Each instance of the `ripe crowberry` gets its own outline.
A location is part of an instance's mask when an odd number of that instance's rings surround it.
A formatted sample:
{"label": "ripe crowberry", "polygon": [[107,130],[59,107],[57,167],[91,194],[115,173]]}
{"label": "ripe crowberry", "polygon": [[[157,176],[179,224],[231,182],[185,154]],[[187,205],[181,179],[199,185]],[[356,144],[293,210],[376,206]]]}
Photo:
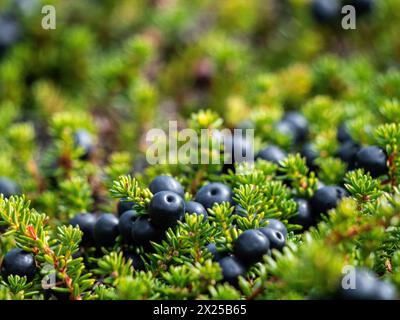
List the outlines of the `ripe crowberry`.
{"label": "ripe crowberry", "polygon": [[134,269],[140,271],[145,269],[145,265],[142,259],[138,254],[130,252],[124,252],[124,257],[126,260],[130,260]]}
{"label": "ripe crowberry", "polygon": [[138,213],[133,210],[129,210],[125,212],[120,216],[119,221],[118,228],[124,242],[129,244],[133,242],[131,232],[134,221],[138,218]]}
{"label": "ripe crowberry", "polygon": [[279,220],[271,218],[269,219],[267,219],[268,223],[267,227],[278,231],[282,233],[282,234],[286,239],[287,233],[287,229],[284,223],[283,223]]}
{"label": "ripe crowberry", "polygon": [[315,163],[315,160],[319,157],[319,153],[318,152],[315,148],[313,144],[308,142],[303,145],[301,150],[301,154],[306,160],[306,164],[311,170],[315,170],[317,167]]}
{"label": "ripe crowberry", "polygon": [[0,177],[0,194],[3,194],[5,198],[8,198],[14,195],[18,195],[20,191],[18,186],[17,186],[15,182],[14,182],[8,178],[4,177]]}
{"label": "ripe crowberry", "polygon": [[293,143],[298,142],[299,137],[298,136],[298,131],[295,125],[291,122],[285,120],[281,120],[274,125],[274,130],[284,136],[289,137],[291,142]]}
{"label": "ripe crowberry", "polygon": [[0,17],[0,57],[8,49],[19,40],[22,32],[20,24],[12,15],[8,14],[2,14]]}
{"label": "ripe crowberry", "polygon": [[344,162],[348,164],[348,166],[349,170],[350,170],[354,169],[355,165],[355,161],[357,152],[358,152],[360,147],[357,143],[352,140],[348,140],[348,141],[342,143],[339,147],[337,151],[337,157],[341,159]]}
{"label": "ripe crowberry", "polygon": [[149,241],[158,242],[162,239],[163,235],[162,231],[154,227],[152,223],[150,223],[148,216],[140,216],[134,223],[131,232],[132,238],[134,242],[145,247],[147,249],[151,248]]}
{"label": "ripe crowberry", "polygon": [[287,154],[277,146],[269,146],[257,153],[256,159],[261,159],[272,162],[278,164],[287,157]]}
{"label": "ripe crowberry", "polygon": [[314,0],[311,4],[311,12],[314,18],[318,23],[323,24],[328,24],[334,22],[339,18],[340,14],[340,4],[338,0]]}
{"label": "ripe crowberry", "polygon": [[119,222],[118,218],[112,214],[102,214],[99,218],[94,226],[94,231],[93,233],[95,242],[98,247],[112,247],[115,243],[116,239],[119,234],[118,224]]}
{"label": "ripe crowberry", "polygon": [[219,264],[221,268],[223,277],[223,281],[225,281],[232,285],[236,286],[238,283],[238,277],[240,276],[244,276],[245,274],[245,269],[244,267],[239,260],[232,256],[228,256],[219,260]]}
{"label": "ripe crowberry", "polygon": [[160,191],[154,195],[150,202],[148,210],[149,216],[153,225],[158,228],[162,229],[166,229],[173,226],[177,224],[177,221],[182,220],[185,212],[185,203],[183,199],[177,193],[169,191]]}
{"label": "ripe crowberry", "polygon": [[[343,279],[340,284],[340,288],[338,291],[338,296],[340,299],[351,300],[395,300],[397,295],[395,287],[388,283],[378,280],[373,273],[366,269],[360,268],[355,269],[354,275],[355,277],[354,285],[352,288],[350,281],[347,289],[343,287],[344,278]],[[345,276],[350,277],[350,274]]]}
{"label": "ripe crowberry", "polygon": [[133,201],[130,201],[124,198],[121,198],[118,203],[117,206],[117,211],[119,216],[120,216],[125,212],[133,209],[134,203]]}
{"label": "ripe crowberry", "polygon": [[295,127],[296,131],[296,141],[304,141],[306,138],[308,134],[308,121],[301,113],[295,112],[288,112],[283,116],[283,121],[289,122],[290,123]]}
{"label": "ripe crowberry", "polygon": [[5,254],[2,264],[1,269],[1,274],[4,279],[11,275],[26,276],[28,281],[31,281],[35,275],[36,267],[34,256],[30,253],[23,250],[19,248],[14,248]]}
{"label": "ripe crowberry", "polygon": [[341,199],[347,196],[348,194],[346,190],[338,186],[325,186],[324,188],[318,189],[310,200],[310,203],[314,219],[318,218],[322,214],[326,214],[330,210],[335,208]]}
{"label": "ripe crowberry", "polygon": [[348,0],[347,2],[355,8],[357,16],[360,16],[369,14],[373,11],[375,4],[374,0]]}
{"label": "ripe crowberry", "polygon": [[162,175],[155,177],[152,181],[149,186],[150,191],[154,194],[153,195],[161,191],[169,191],[174,192],[181,196],[182,198],[184,195],[184,190],[181,184],[174,178],[170,176]]}
{"label": "ripe crowberry", "polygon": [[78,226],[80,230],[81,230],[83,234],[81,243],[83,246],[90,245],[94,243],[93,233],[95,224],[96,224],[96,216],[90,213],[82,213],[75,215],[70,221],[70,223],[73,227]]}
{"label": "ripe crowberry", "polygon": [[270,244],[268,238],[262,233],[258,230],[246,230],[237,238],[234,244],[234,254],[243,264],[248,265],[261,261],[263,256],[268,253],[270,248]]}
{"label": "ripe crowberry", "polygon": [[387,161],[387,157],[383,149],[376,146],[367,146],[369,147],[364,147],[359,150],[356,155],[356,167],[365,169],[365,171],[370,173],[373,178],[375,178],[385,174],[388,172]]}
{"label": "ripe crowberry", "polygon": [[314,224],[314,219],[311,208],[308,201],[305,199],[299,198],[295,198],[294,201],[296,201],[298,206],[298,214],[290,219],[291,224],[297,224],[302,226],[304,228],[301,230],[306,230],[311,226]]}
{"label": "ripe crowberry", "polygon": [[337,133],[337,140],[342,143],[346,142],[347,141],[353,141],[353,140],[350,134],[346,125],[346,124],[342,123],[338,128]]}
{"label": "ripe crowberry", "polygon": [[206,185],[199,189],[195,197],[195,201],[200,203],[207,209],[212,208],[215,203],[220,204],[223,202],[233,203],[232,196],[232,191],[230,187],[222,183],[216,182],[214,183],[210,183]]}
{"label": "ripe crowberry", "polygon": [[213,260],[218,261],[219,261],[223,258],[227,256],[228,254],[227,252],[219,251],[218,251],[215,243],[209,243],[206,247],[207,250],[212,253],[213,257]]}
{"label": "ripe crowberry", "polygon": [[207,220],[208,219],[208,215],[206,210],[202,204],[198,202],[192,201],[187,201],[185,204],[185,213],[200,215],[203,215],[203,221]]}
{"label": "ripe crowberry", "polygon": [[81,130],[76,131],[74,135],[75,146],[82,150],[82,153],[80,158],[83,160],[89,160],[92,155],[94,151],[94,146],[93,139],[91,135],[88,131],[84,129],[79,129]]}
{"label": "ripe crowberry", "polygon": [[286,241],[284,236],[280,231],[267,227],[263,227],[265,228],[260,228],[259,230],[269,241],[270,245],[270,249],[276,249],[281,251],[285,245]]}

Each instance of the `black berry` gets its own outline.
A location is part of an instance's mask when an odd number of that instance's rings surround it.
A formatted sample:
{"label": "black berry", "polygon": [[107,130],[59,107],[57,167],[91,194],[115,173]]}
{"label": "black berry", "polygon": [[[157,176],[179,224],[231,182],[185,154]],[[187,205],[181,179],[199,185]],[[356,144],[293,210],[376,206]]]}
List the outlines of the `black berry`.
{"label": "black berry", "polygon": [[206,210],[202,204],[198,202],[192,201],[187,201],[185,205],[185,213],[200,215],[204,216],[203,221],[204,221],[208,219],[208,215]]}
{"label": "black berry", "polygon": [[341,159],[344,162],[348,164],[350,170],[354,169],[355,165],[356,155],[360,148],[360,146],[355,142],[351,140],[350,140],[343,142],[339,147],[337,151],[337,157]]}
{"label": "black berry", "polygon": [[346,1],[355,8],[357,16],[361,16],[369,14],[373,11],[375,4],[374,0],[348,0],[350,1]]}
{"label": "black berry", "polygon": [[199,189],[195,197],[195,201],[200,203],[207,209],[212,208],[215,203],[220,204],[223,202],[233,203],[232,196],[232,191],[230,187],[224,184],[217,182],[213,183],[210,183],[206,185]]}
{"label": "black berry", "polygon": [[153,195],[161,191],[171,191],[176,193],[182,197],[184,196],[184,190],[181,184],[174,178],[170,176],[162,175],[160,175],[153,179],[149,186],[150,191],[154,194]]}
{"label": "black berry", "polygon": [[314,0],[311,4],[311,12],[314,18],[318,23],[323,24],[328,24],[337,21],[340,15],[340,8],[341,8],[340,4],[338,0]]}
{"label": "black berry", "polygon": [[126,211],[120,216],[119,221],[118,228],[124,242],[129,244],[133,242],[131,232],[134,221],[138,218],[138,214],[136,211],[132,210],[127,210],[129,211]]}
{"label": "black berry", "polygon": [[285,152],[278,147],[276,146],[269,146],[257,153],[256,159],[261,159],[272,162],[278,164],[286,158],[287,156],[286,152]]}
{"label": "black berry", "polygon": [[289,137],[291,142],[293,143],[298,142],[298,131],[296,126],[291,122],[285,120],[281,120],[275,124],[274,129],[277,132],[287,137]]}
{"label": "black berry", "polygon": [[143,246],[146,248],[150,248],[150,241],[159,242],[162,238],[163,232],[155,227],[149,220],[148,216],[140,216],[134,223],[131,232],[133,241],[138,244]]}
{"label": "black berry", "polygon": [[124,198],[121,198],[118,203],[117,208],[118,215],[120,216],[125,212],[133,209],[134,203],[133,201],[130,201]]}
{"label": "black berry", "polygon": [[363,168],[367,172],[371,173],[371,176],[375,178],[385,174],[388,172],[387,161],[387,157],[383,149],[376,146],[367,146],[369,147],[364,147],[359,150],[356,155],[356,166],[359,168]]}
{"label": "black berry", "polygon": [[230,283],[232,285],[236,286],[238,283],[238,277],[240,276],[244,276],[245,274],[245,269],[244,267],[239,260],[234,257],[230,256],[227,256],[218,261],[222,271],[223,281]]}
{"label": "black berry", "polygon": [[317,150],[315,148],[313,144],[308,142],[303,145],[301,150],[301,154],[306,160],[306,164],[310,169],[315,170],[317,166],[316,167],[315,161],[319,156],[319,154]]}
{"label": "black berry", "polygon": [[213,260],[218,261],[219,261],[223,258],[227,256],[228,254],[227,252],[219,251],[218,251],[215,243],[209,243],[206,247],[207,250],[212,253],[213,257]]}
{"label": "black berry", "polygon": [[346,125],[347,124],[342,124],[338,127],[337,134],[337,140],[342,143],[347,141],[351,141],[353,140]]}
{"label": "black berry", "polygon": [[291,223],[301,225],[303,228],[303,230],[307,230],[308,228],[314,224],[314,219],[311,208],[309,202],[305,199],[299,198],[295,198],[297,199],[293,199],[297,202],[298,206],[298,214],[292,218],[290,220]]}
{"label": "black berry", "polygon": [[287,234],[287,229],[284,223],[279,220],[271,218],[269,219],[267,219],[268,223],[267,227],[278,231],[282,233],[285,238],[286,238]]}
{"label": "black berry", "polygon": [[95,242],[98,247],[112,247],[115,243],[116,239],[119,234],[119,230],[118,225],[119,221],[117,217],[112,214],[102,214],[97,221],[94,227],[94,231],[93,233]]}
{"label": "black berry", "polygon": [[263,256],[269,253],[270,245],[268,238],[264,234],[257,230],[246,230],[237,238],[234,244],[234,254],[243,264],[248,265],[261,261]]}
{"label": "black berry", "polygon": [[9,14],[4,14],[0,16],[0,55],[6,51],[14,44],[18,41],[21,35],[22,31],[20,23],[13,16]]}
{"label": "black berry", "polygon": [[308,134],[308,121],[301,113],[295,112],[287,112],[282,120],[290,123],[295,127],[296,131],[295,140],[298,141],[304,141],[306,138]]}
{"label": "black berry", "polygon": [[138,254],[130,252],[123,253],[126,260],[130,260],[134,269],[135,270],[140,271],[145,269],[145,265],[143,260],[142,259]]}
{"label": "black berry", "polygon": [[3,194],[5,198],[9,198],[14,195],[18,195],[20,191],[19,188],[15,182],[8,178],[4,177],[0,177],[0,194]]}
{"label": "black berry", "polygon": [[265,236],[266,236],[269,241],[270,245],[270,249],[276,249],[281,251],[285,245],[286,241],[284,236],[280,231],[267,227],[263,227],[265,228],[260,228],[259,231]]}
{"label": "black berry", "polygon": [[26,276],[28,281],[31,281],[35,275],[36,267],[34,256],[30,253],[23,250],[19,248],[14,248],[5,254],[2,264],[1,269],[1,274],[4,279],[11,275]]}
{"label": "black berry", "polygon": [[76,131],[74,135],[74,139],[76,147],[80,148],[82,150],[82,154],[80,158],[83,160],[87,160],[90,159],[94,151],[94,146],[93,139],[91,135],[88,131],[84,129],[79,129],[81,130]]}
{"label": "black berry", "polygon": [[82,213],[75,215],[70,221],[70,223],[73,227],[78,226],[80,230],[81,230],[83,234],[81,243],[83,246],[90,245],[94,243],[93,233],[94,231],[94,227],[96,223],[96,216],[90,213]]}
{"label": "black berry", "polygon": [[148,211],[152,224],[158,228],[162,229],[166,229],[173,226],[177,224],[177,221],[182,220],[185,212],[185,203],[183,199],[177,193],[169,191],[162,191],[155,194],[151,200],[149,206]]}
{"label": "black berry", "polygon": [[336,207],[340,200],[348,195],[347,191],[342,188],[338,186],[325,186],[325,187],[318,189],[310,200],[310,203],[312,210],[314,218],[318,218],[322,214],[326,214],[330,210],[336,208]]}

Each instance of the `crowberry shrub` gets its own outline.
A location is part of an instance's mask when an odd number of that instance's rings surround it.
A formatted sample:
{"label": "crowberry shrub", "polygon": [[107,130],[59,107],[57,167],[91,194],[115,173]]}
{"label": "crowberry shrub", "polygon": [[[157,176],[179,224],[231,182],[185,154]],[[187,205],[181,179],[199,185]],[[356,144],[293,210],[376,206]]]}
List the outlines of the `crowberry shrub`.
{"label": "crowberry shrub", "polygon": [[[400,89],[399,53],[400,5],[398,1],[347,0],[277,1],[248,0],[212,1],[66,1],[57,12],[57,21],[65,26],[45,31],[39,22],[43,16],[38,5],[16,5],[22,1],[6,0],[0,6],[0,299],[116,300],[121,299],[395,299],[400,298]],[[194,146],[190,155],[183,154],[184,161],[170,161],[171,150],[185,145],[180,128],[208,138],[208,143]],[[341,5],[353,4],[357,13],[357,30],[341,29]],[[253,129],[254,142],[238,136],[228,141],[226,151],[220,143],[222,130]],[[177,120],[178,131],[162,136],[152,145],[147,138],[151,128],[166,133],[170,120]],[[345,266],[354,271],[355,288],[343,287]],[[254,158],[242,163],[233,152],[236,147],[242,152],[254,148]],[[164,159],[150,162],[148,150],[158,149],[151,155]],[[48,286],[43,286],[42,279],[55,278]],[[225,164],[225,154],[232,160]]]}

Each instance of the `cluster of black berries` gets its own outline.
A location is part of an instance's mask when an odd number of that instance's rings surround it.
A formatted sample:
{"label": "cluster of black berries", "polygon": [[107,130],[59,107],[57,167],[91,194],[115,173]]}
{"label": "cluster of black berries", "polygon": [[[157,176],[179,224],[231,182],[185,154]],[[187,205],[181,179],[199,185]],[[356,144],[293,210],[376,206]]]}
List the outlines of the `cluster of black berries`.
{"label": "cluster of black berries", "polygon": [[265,255],[271,255],[271,250],[273,249],[282,250],[285,245],[287,233],[287,230],[285,226],[281,221],[274,219],[268,219],[268,226],[258,229],[253,229],[247,230],[240,234],[234,243],[233,254],[217,251],[215,244],[209,244],[207,248],[213,255],[214,259],[218,261],[222,270],[223,280],[233,285],[237,285],[239,276],[244,276],[247,268],[251,267],[254,263],[261,262]]}
{"label": "cluster of black berries", "polygon": [[163,237],[167,229],[174,226],[183,219],[185,213],[202,215],[204,220],[208,219],[207,209],[212,207],[216,203],[228,202],[232,204],[232,192],[229,187],[221,183],[211,183],[199,189],[197,193],[194,201],[184,201],[184,190],[181,184],[174,178],[170,176],[162,175],[155,178],[150,184],[149,188],[153,195],[149,205],[147,214],[139,215],[134,209],[134,203],[125,199],[120,200],[118,206],[118,212],[119,218],[111,213],[103,214],[97,218],[94,214],[86,213],[76,215],[70,222],[73,226],[79,226],[83,234],[82,245],[95,245],[98,247],[112,247],[115,243],[118,236],[121,235],[123,241],[128,244],[137,245],[150,249],[150,241],[159,242]]}
{"label": "cluster of black berries", "polygon": [[347,5],[351,5],[354,7],[357,16],[361,16],[366,15],[371,13],[375,5],[375,0],[346,0],[342,1],[338,0],[314,0],[311,4],[311,12],[313,17],[318,23],[323,24],[328,24],[336,22],[340,19],[342,6]]}

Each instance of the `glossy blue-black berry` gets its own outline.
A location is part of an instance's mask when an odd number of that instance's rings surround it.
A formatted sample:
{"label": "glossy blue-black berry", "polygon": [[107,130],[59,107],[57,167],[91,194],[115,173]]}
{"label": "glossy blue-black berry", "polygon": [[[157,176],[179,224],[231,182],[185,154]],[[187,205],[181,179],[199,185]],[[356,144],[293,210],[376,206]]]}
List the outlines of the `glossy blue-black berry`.
{"label": "glossy blue-black berry", "polygon": [[226,256],[219,260],[219,264],[220,266],[222,271],[223,281],[227,282],[235,287],[238,283],[238,277],[241,276],[245,276],[245,272],[246,272],[245,268],[239,260],[232,256]]}
{"label": "glossy blue-black berry", "polygon": [[173,226],[177,224],[177,222],[183,219],[185,211],[185,203],[181,196],[174,192],[168,191],[160,191],[154,195],[149,204],[148,213],[152,223],[156,227],[162,229],[166,229]]}
{"label": "glossy blue-black berry", "polygon": [[264,255],[268,254],[270,249],[270,243],[267,237],[262,233],[258,230],[246,230],[237,238],[234,244],[234,254],[243,264],[248,265],[261,261]]}
{"label": "glossy blue-black berry", "polygon": [[340,16],[340,12],[341,6],[340,2],[337,0],[314,0],[311,4],[311,12],[314,18],[318,23],[323,24],[328,24],[337,21]]}
{"label": "glossy blue-black berry", "polygon": [[219,261],[223,258],[227,256],[228,254],[227,252],[219,251],[218,251],[215,243],[209,243],[206,247],[207,250],[212,253],[213,257],[213,260],[218,261]]}
{"label": "glossy blue-black berry", "polygon": [[298,131],[295,125],[291,122],[285,120],[281,120],[274,125],[274,130],[282,135],[283,135],[289,138],[292,143],[295,143],[299,141]]}
{"label": "glossy blue-black berry", "polygon": [[119,222],[118,218],[112,214],[102,214],[98,219],[95,224],[93,233],[95,242],[98,247],[112,247],[115,243],[116,239],[119,234],[119,230],[118,226]]}
{"label": "glossy blue-black berry", "polygon": [[138,254],[130,252],[125,252],[124,255],[125,259],[131,261],[134,270],[140,271],[145,269],[145,265],[143,260],[142,259]]}
{"label": "glossy blue-black berry", "polygon": [[117,211],[119,216],[120,216],[125,212],[133,209],[134,203],[133,201],[130,201],[124,198],[121,198],[118,202],[117,207]]}
{"label": "glossy blue-black berry", "polygon": [[335,208],[340,201],[340,200],[349,195],[346,190],[338,186],[325,186],[324,188],[318,189],[310,200],[310,203],[314,218],[318,218],[322,214],[326,214],[330,210]]}
{"label": "glossy blue-black berry", "polygon": [[152,180],[152,181],[149,186],[150,191],[154,194],[153,195],[161,191],[171,191],[176,193],[182,197],[184,196],[184,190],[181,184],[174,178],[170,176],[165,175],[161,175],[156,177]]}
{"label": "glossy blue-black berry", "polygon": [[81,244],[84,246],[88,245],[92,245],[94,242],[93,234],[95,225],[97,220],[96,216],[90,213],[82,213],[75,215],[70,221],[70,223],[73,227],[78,226],[80,230],[81,230],[83,234]]}
{"label": "glossy blue-black berry", "polygon": [[283,120],[290,123],[295,127],[296,131],[295,140],[298,141],[304,141],[306,138],[308,134],[308,121],[301,113],[292,111],[293,112],[288,112],[284,115]]}
{"label": "glossy blue-black berry", "polygon": [[370,173],[373,178],[375,178],[385,174],[388,172],[387,161],[387,157],[383,149],[376,146],[367,146],[369,147],[364,147],[359,150],[356,155],[355,161],[358,168],[363,168],[365,171]]}
{"label": "glossy blue-black berry", "polygon": [[287,154],[283,150],[276,146],[271,145],[258,152],[256,159],[261,159],[272,162],[278,164],[282,161],[287,157]]}
{"label": "glossy blue-black berry", "polygon": [[210,183],[200,188],[197,193],[195,197],[195,201],[200,203],[207,209],[212,208],[215,203],[220,204],[223,202],[233,203],[232,196],[232,191],[230,187],[222,183],[214,182],[215,183]]}
{"label": "glossy blue-black berry", "polygon": [[139,245],[141,245],[146,248],[150,248],[150,241],[158,242],[162,239],[163,235],[163,231],[155,227],[150,221],[148,216],[141,216],[134,222],[131,233],[133,241]]}
{"label": "glossy blue-black berry", "polygon": [[17,19],[13,16],[9,14],[2,14],[0,17],[0,57],[4,53],[13,45],[18,41],[21,35],[22,31],[21,26]]}
{"label": "glossy blue-black berry", "polygon": [[284,236],[280,231],[268,227],[264,227],[259,229],[260,232],[265,236],[266,236],[269,241],[270,247],[270,249],[276,249],[280,251],[282,250],[285,245],[286,241]]}
{"label": "glossy blue-black berry", "polygon": [[307,167],[311,169],[311,170],[315,170],[317,166],[316,167],[315,161],[319,156],[319,154],[314,145],[313,144],[308,142],[303,145],[301,151],[301,155],[306,158],[306,163]]}
{"label": "glossy blue-black berry", "polygon": [[5,198],[8,198],[14,195],[18,195],[20,191],[19,188],[15,182],[8,178],[4,177],[0,177],[0,194],[3,194]]}
{"label": "glossy blue-black berry", "polygon": [[31,253],[24,251],[19,248],[14,248],[5,254],[1,267],[1,274],[3,279],[7,279],[7,277],[11,275],[26,276],[28,281],[32,280],[35,274],[36,269],[36,265],[34,257]]}
{"label": "glossy blue-black berry", "polygon": [[[395,287],[389,283],[378,280],[373,273],[366,269],[362,268],[355,269],[353,274],[346,274],[340,283],[338,293],[338,298],[346,300],[395,300],[397,296]],[[351,279],[351,276],[354,276],[354,280]]]}
{"label": "glossy blue-black berry", "polygon": [[305,199],[300,198],[296,198],[295,197],[294,202],[295,200],[298,206],[298,214],[290,219],[290,223],[295,224],[301,225],[303,228],[302,230],[306,230],[313,225],[315,221],[314,218],[309,202]]}
{"label": "glossy blue-black berry", "polygon": [[337,132],[337,140],[342,143],[343,143],[347,141],[353,141],[353,140],[350,134],[346,124],[342,123],[344,124],[339,125]]}
{"label": "glossy blue-black berry", "polygon": [[94,144],[92,136],[88,131],[84,129],[79,129],[81,130],[76,131],[74,135],[74,138],[75,146],[82,150],[81,158],[82,160],[86,160],[90,159],[94,151]]}
{"label": "glossy blue-black berry", "polygon": [[267,219],[268,223],[267,227],[273,229],[274,229],[282,233],[285,238],[286,238],[287,234],[287,229],[284,223],[277,219],[269,218],[271,219]]}
{"label": "glossy blue-black berry", "polygon": [[132,229],[134,221],[138,218],[138,213],[134,210],[129,210],[125,212],[120,216],[119,221],[118,228],[124,242],[130,244],[133,242],[132,235]]}
{"label": "glossy blue-black berry", "polygon": [[200,215],[204,216],[203,221],[204,221],[208,219],[208,216],[207,211],[201,203],[193,201],[187,201],[185,205],[185,213]]}
{"label": "glossy blue-black berry", "polygon": [[351,5],[355,7],[356,13],[357,16],[361,16],[369,14],[372,12],[375,6],[375,1],[373,0],[347,0],[346,2]]}
{"label": "glossy blue-black berry", "polygon": [[349,171],[350,170],[354,169],[355,165],[356,155],[360,148],[360,146],[355,142],[351,140],[347,141],[343,142],[339,147],[337,151],[337,157],[347,164],[348,164]]}

